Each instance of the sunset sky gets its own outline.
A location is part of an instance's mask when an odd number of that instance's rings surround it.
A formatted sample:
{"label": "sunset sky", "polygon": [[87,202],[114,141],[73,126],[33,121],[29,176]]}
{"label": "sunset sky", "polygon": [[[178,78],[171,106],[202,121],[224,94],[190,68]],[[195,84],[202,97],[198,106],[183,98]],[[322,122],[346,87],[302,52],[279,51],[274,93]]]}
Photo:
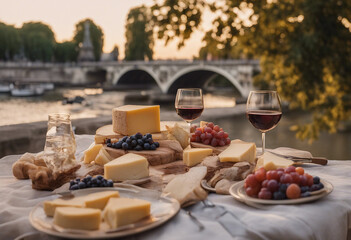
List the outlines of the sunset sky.
{"label": "sunset sky", "polygon": [[[131,0],[127,1],[123,0],[52,0],[0,0],[0,21],[20,28],[24,22],[33,21],[41,21],[51,26],[52,29],[58,42],[72,39],[74,32],[75,24],[81,20],[86,18],[90,18],[103,29],[105,38],[104,45],[104,52],[110,52],[116,43],[120,51],[120,58],[124,58],[125,30],[125,21],[130,8],[144,4],[149,6],[154,2],[151,0]],[[202,32],[195,32],[193,36],[182,49],[178,50],[176,46],[176,42],[173,42],[166,47],[162,41],[157,41],[154,50],[154,59],[178,59],[191,58],[198,53],[201,46]],[[210,14],[206,12],[204,24],[204,29],[209,28],[212,20]]]}

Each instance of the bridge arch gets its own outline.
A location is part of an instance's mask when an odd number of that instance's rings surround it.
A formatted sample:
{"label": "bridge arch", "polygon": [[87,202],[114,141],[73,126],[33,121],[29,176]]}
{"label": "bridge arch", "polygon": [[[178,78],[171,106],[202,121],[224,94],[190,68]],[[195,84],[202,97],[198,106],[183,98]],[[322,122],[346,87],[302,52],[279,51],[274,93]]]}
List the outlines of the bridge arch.
{"label": "bridge arch", "polygon": [[161,84],[160,81],[157,76],[154,72],[149,69],[151,68],[143,67],[137,66],[139,67],[132,66],[134,67],[129,67],[125,68],[117,74],[114,78],[112,82],[113,85],[117,85],[125,74],[135,71],[141,71],[147,73],[155,82],[159,88],[161,88]]}
{"label": "bridge arch", "polygon": [[173,76],[164,88],[164,91],[168,93],[172,90],[172,86],[178,79],[187,74],[192,72],[201,71],[207,71],[219,74],[226,78],[229,82],[231,82],[241,95],[241,96],[245,96],[246,95],[246,91],[245,90],[240,84],[237,78],[236,78],[230,74],[226,71],[220,68],[206,65],[198,65],[196,66],[191,66],[183,69]]}

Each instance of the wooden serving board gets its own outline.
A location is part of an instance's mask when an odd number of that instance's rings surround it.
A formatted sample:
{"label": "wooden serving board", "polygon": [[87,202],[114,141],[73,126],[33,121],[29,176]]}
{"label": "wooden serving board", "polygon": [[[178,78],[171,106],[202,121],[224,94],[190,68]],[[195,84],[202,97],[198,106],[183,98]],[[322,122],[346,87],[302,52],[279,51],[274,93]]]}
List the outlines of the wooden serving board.
{"label": "wooden serving board", "polygon": [[111,157],[116,158],[121,156],[127,153],[133,153],[144,156],[148,161],[151,166],[153,166],[165,164],[173,162],[177,160],[182,160],[183,150],[181,146],[178,141],[174,140],[160,140],[159,143],[160,143],[160,147],[155,150],[148,150],[140,151],[128,150],[116,149],[105,146],[107,145],[104,146],[107,151],[110,155]]}

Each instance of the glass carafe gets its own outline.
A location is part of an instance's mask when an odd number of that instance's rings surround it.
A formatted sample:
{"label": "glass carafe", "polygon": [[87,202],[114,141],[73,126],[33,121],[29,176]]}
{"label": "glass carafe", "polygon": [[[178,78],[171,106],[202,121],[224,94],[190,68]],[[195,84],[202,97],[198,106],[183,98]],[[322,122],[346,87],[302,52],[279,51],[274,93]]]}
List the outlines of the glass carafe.
{"label": "glass carafe", "polygon": [[48,168],[53,171],[54,176],[71,168],[76,165],[75,157],[76,145],[71,123],[70,115],[65,113],[57,113],[48,115],[48,127],[44,151],[44,160]]}

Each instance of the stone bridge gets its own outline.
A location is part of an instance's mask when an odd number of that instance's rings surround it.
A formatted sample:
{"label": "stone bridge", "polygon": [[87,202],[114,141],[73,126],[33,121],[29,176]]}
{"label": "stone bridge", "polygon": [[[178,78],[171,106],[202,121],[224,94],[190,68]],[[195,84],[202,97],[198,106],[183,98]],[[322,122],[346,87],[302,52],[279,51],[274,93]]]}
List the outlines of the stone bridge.
{"label": "stone bridge", "polygon": [[147,62],[143,61],[117,62],[86,62],[70,64],[38,63],[22,63],[4,62],[0,63],[0,83],[36,83],[49,82],[57,84],[90,85],[99,83],[106,87],[125,85],[153,85],[159,88],[164,93],[174,93],[178,87],[202,87],[219,75],[228,80],[238,91],[243,97],[247,96],[252,87],[252,77],[255,71],[259,71],[259,62],[255,60],[225,60],[211,61],[164,60],[160,61],[151,61]]}

